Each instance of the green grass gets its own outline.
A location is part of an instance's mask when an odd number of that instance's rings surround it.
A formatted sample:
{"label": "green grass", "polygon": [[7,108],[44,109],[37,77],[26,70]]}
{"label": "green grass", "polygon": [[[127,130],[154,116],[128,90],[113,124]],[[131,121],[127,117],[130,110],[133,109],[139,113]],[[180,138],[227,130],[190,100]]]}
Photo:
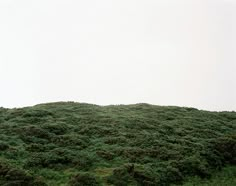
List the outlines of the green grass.
{"label": "green grass", "polygon": [[101,106],[82,103],[66,102],[58,102],[38,105],[30,107],[10,109],[0,108],[0,185],[20,185],[24,186],[31,185],[73,186],[78,185],[113,185],[117,186],[128,185],[178,185],[235,185],[236,145],[236,112],[211,112],[199,110],[193,108],[175,107],[167,107],[144,104],[108,106]]}

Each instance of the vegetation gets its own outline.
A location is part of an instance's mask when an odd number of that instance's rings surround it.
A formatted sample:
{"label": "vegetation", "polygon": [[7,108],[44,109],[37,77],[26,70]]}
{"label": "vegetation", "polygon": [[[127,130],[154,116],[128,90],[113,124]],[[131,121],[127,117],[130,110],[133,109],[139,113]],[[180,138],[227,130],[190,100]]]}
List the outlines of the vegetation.
{"label": "vegetation", "polygon": [[173,185],[215,185],[215,183],[223,185],[235,185],[236,166],[236,112],[215,112],[201,111],[193,108],[175,107],[166,107],[144,104],[109,106],[101,106],[70,102],[59,102],[57,103],[42,104],[31,107],[10,109],[0,108],[0,185],[9,186],[42,186],[75,185],[87,186],[105,185],[124,186],[128,185],[139,186],[151,186],[158,185],[162,186]]}

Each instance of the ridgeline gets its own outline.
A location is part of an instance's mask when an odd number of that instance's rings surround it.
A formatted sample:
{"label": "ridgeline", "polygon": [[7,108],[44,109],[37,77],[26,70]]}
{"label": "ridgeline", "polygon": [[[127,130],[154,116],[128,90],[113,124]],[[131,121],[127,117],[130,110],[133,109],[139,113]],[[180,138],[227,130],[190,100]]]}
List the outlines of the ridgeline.
{"label": "ridgeline", "polygon": [[30,107],[10,109],[0,108],[0,185],[9,186],[65,186],[88,186],[105,185],[124,186],[128,185],[137,186],[193,185],[236,185],[236,112],[211,112],[198,110],[194,108],[159,106],[144,104],[108,106],[101,106],[82,103],[66,102],[58,102],[38,105]]}

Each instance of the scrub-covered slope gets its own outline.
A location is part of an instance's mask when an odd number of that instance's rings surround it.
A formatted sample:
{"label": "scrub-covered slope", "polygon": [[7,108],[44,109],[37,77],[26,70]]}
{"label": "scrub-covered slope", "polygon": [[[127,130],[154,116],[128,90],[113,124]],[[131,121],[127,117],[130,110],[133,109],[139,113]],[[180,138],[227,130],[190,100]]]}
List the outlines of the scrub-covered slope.
{"label": "scrub-covered slope", "polygon": [[202,178],[209,178],[214,171],[219,171],[226,166],[234,166],[236,162],[236,112],[212,112],[202,111],[192,108],[155,106],[146,104],[108,106],[101,106],[69,102],[58,102],[17,109],[8,109],[0,108],[0,185],[20,185],[24,186],[31,185],[73,185],[115,185],[119,186],[128,185],[156,185],[183,184],[187,178],[195,176]]}

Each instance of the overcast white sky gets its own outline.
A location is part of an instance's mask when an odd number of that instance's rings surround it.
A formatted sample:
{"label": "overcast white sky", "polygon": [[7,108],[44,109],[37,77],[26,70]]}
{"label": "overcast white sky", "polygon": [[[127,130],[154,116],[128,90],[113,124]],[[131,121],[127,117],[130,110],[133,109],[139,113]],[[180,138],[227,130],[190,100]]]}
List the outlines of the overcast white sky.
{"label": "overcast white sky", "polygon": [[232,0],[19,0],[0,0],[0,106],[7,107],[19,107],[37,104],[43,102],[68,101],[85,102],[104,105],[111,104],[126,104],[144,102],[160,105],[173,105],[194,107],[210,110],[236,110],[236,1]]}

